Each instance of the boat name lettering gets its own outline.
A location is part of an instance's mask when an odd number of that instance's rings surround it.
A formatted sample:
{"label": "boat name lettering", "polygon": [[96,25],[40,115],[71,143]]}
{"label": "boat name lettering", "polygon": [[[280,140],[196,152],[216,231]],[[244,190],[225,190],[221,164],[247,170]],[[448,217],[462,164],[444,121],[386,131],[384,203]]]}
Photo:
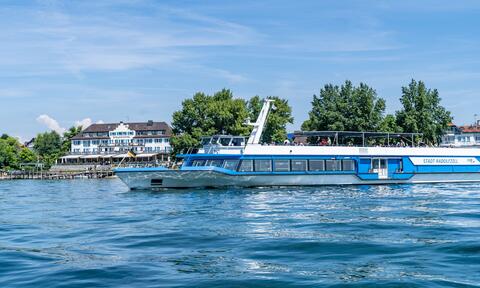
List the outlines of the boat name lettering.
{"label": "boat name lettering", "polygon": [[410,157],[410,159],[414,165],[480,165],[480,161],[473,157],[456,157],[458,158],[450,157]]}

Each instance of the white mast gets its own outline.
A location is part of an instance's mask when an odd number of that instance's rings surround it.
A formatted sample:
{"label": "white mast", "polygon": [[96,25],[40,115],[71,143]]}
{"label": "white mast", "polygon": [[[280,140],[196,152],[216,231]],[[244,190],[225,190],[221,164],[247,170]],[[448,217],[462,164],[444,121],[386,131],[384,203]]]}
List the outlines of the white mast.
{"label": "white mast", "polygon": [[253,126],[253,129],[249,138],[247,142],[247,144],[259,144],[267,119],[269,111],[271,108],[273,104],[271,104],[275,101],[271,99],[265,99],[264,102],[263,106],[255,123],[248,123],[248,124]]}

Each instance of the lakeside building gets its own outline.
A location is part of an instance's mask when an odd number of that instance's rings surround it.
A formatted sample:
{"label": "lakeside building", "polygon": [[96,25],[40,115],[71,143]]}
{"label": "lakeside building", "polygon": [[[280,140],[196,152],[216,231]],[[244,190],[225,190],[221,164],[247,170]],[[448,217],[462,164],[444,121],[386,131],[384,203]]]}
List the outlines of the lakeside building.
{"label": "lakeside building", "polygon": [[440,146],[445,147],[469,147],[476,148],[480,147],[480,120],[471,125],[457,126],[453,124],[449,124],[449,127],[445,134],[442,137]]}
{"label": "lakeside building", "polygon": [[72,138],[70,154],[62,157],[58,160],[57,164],[103,164],[107,165],[119,162],[126,157],[129,151],[133,151],[137,155],[134,157],[127,157],[129,162],[151,162],[166,161],[171,151],[170,139],[172,135],[172,129],[166,122],[155,122],[150,120],[147,122],[123,123],[125,122],[101,124],[92,124],[77,135]]}

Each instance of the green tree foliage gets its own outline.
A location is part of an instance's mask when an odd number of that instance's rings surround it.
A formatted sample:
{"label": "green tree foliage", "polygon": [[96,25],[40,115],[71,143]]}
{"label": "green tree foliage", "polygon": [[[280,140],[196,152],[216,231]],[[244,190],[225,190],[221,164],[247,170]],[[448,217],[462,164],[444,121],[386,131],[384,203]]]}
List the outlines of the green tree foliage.
{"label": "green tree foliage", "polygon": [[187,99],[182,102],[182,109],[173,113],[172,127],[174,134],[171,140],[174,149],[174,153],[178,153],[182,151],[186,148],[194,147],[200,145],[201,136],[208,136],[218,134],[247,135],[250,129],[243,124],[248,117],[248,112],[245,100],[241,99],[234,99],[231,90],[224,89],[212,95],[207,95],[198,91],[191,99]]}
{"label": "green tree foliage", "polygon": [[31,150],[27,148],[23,147],[19,152],[18,154],[18,158],[21,163],[35,163],[37,160],[37,155]]}
{"label": "green tree foliage", "polygon": [[395,115],[389,114],[387,115],[386,115],[379,126],[379,132],[390,132],[388,133],[402,132],[402,128],[397,125],[397,121]]}
{"label": "green tree foliage", "polygon": [[4,170],[8,170],[19,169],[21,163],[32,163],[36,162],[36,157],[35,153],[21,145],[18,140],[5,134],[0,137],[0,169]]}
{"label": "green tree foliage", "polygon": [[[263,132],[261,142],[271,143],[272,142],[282,142],[286,139],[287,135],[286,126],[289,123],[293,123],[292,110],[289,105],[287,100],[275,96],[273,97],[267,97],[274,100],[274,107],[276,108],[271,110],[268,116],[267,123]],[[263,105],[263,100],[258,96],[253,96],[248,102],[248,109],[250,114],[250,118],[253,122],[257,119]]]}
{"label": "green tree foliage", "polygon": [[39,155],[46,166],[49,167],[54,164],[57,158],[61,155],[62,151],[62,140],[60,135],[56,131],[47,132],[43,133],[37,135],[34,142],[34,149]]}
{"label": "green tree foliage", "polygon": [[17,169],[19,164],[18,159],[18,155],[19,145],[15,138],[7,137],[6,138],[2,137],[0,140],[0,169],[4,170]]}
{"label": "green tree foliage", "polygon": [[351,82],[347,80],[343,85],[339,86],[329,84],[325,85],[318,96],[314,95],[312,103],[312,109],[309,113],[309,119],[302,124],[302,130],[318,130],[316,131],[328,130],[332,131],[336,130],[341,131],[378,131],[383,120],[383,116],[385,109],[385,100],[381,98],[377,97],[376,91],[362,82],[358,87],[353,86]]}
{"label": "green tree foliage", "polygon": [[68,153],[70,151],[71,147],[71,139],[78,134],[83,130],[82,126],[77,126],[79,127],[72,126],[71,128],[64,132],[62,139],[62,145],[61,152],[63,155]]}
{"label": "green tree foliage", "polygon": [[426,88],[425,84],[421,81],[418,82],[412,79],[412,80],[408,86],[402,87],[402,95],[400,99],[403,106],[401,110],[396,112],[396,119],[397,125],[401,127],[404,132],[419,133],[424,133],[424,139],[427,143],[438,144],[441,136],[444,132],[452,119],[450,112],[440,105],[441,99],[436,89],[431,90]]}

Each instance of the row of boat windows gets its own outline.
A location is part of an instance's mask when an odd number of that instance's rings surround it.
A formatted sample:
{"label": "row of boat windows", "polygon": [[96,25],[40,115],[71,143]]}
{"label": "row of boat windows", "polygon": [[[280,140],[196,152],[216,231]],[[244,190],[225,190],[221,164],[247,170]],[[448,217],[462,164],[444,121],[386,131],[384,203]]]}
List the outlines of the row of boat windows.
{"label": "row of boat windows", "polygon": [[319,171],[355,171],[355,164],[354,160],[348,159],[340,160],[330,159],[324,160],[320,159],[302,160],[294,160],[286,159],[278,160],[260,159],[252,160],[248,159],[244,160],[237,160],[229,159],[225,160],[221,159],[214,159],[210,160],[194,160],[190,166],[197,167],[207,166],[212,167],[219,167],[234,171],[245,172],[295,172],[310,171],[314,172]]}

